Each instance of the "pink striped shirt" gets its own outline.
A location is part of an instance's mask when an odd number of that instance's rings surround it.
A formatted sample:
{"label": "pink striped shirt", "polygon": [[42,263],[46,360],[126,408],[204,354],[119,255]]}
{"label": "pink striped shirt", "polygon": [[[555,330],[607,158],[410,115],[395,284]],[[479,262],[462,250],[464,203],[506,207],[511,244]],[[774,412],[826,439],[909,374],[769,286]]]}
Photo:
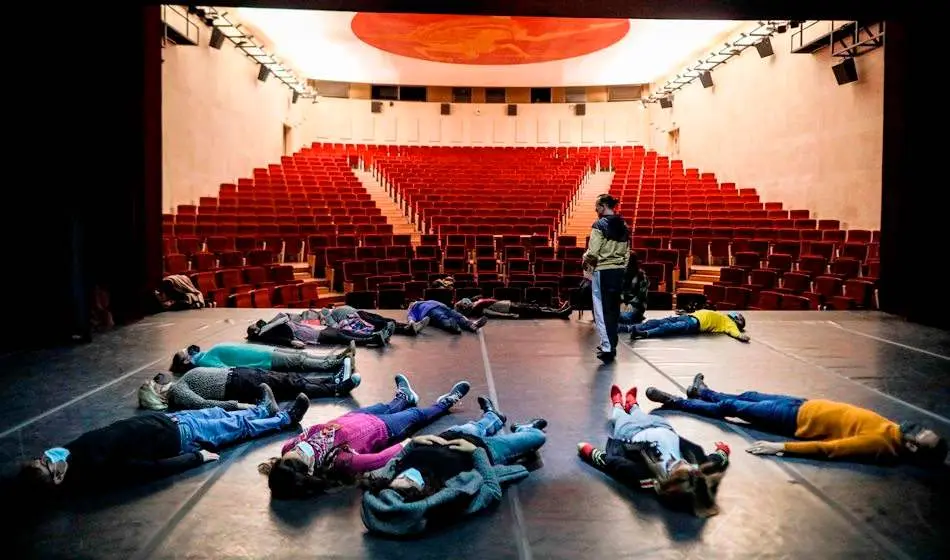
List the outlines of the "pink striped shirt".
{"label": "pink striped shirt", "polygon": [[336,455],[333,467],[349,474],[358,474],[374,470],[383,466],[403,448],[401,443],[385,447],[389,442],[388,430],[384,422],[375,416],[359,412],[350,412],[334,420],[312,426],[303,433],[283,445],[281,453],[288,453],[299,441],[306,441],[312,445],[316,453],[316,460],[319,465],[324,456],[334,447],[345,445],[344,449]]}

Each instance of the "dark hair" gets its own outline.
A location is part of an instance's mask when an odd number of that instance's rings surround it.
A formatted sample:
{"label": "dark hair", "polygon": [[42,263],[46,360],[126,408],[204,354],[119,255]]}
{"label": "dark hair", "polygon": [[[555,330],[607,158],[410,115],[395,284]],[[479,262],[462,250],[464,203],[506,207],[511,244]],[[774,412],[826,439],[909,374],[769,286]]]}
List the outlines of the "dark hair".
{"label": "dark hair", "polygon": [[17,476],[17,491],[24,497],[28,497],[29,500],[46,501],[53,498],[56,486],[53,482],[50,474],[48,470],[37,465],[37,461],[30,461],[22,464]]}
{"label": "dark hair", "polygon": [[945,438],[940,437],[936,445],[932,447],[923,446],[918,444],[916,452],[912,454],[914,461],[924,466],[940,466],[946,462],[948,454],[948,443]]}
{"label": "dark hair", "polygon": [[308,466],[302,461],[295,458],[272,458],[268,462],[260,464],[258,468],[259,472],[268,476],[268,484],[272,497],[276,499],[296,499],[310,497],[321,494],[332,488],[353,484],[355,479],[346,475],[342,475],[335,470],[319,466],[315,468],[313,475],[308,474]]}
{"label": "dark hair", "polygon": [[660,499],[672,508],[690,511],[695,514],[705,516],[717,514],[716,496],[723,474],[708,464],[695,468],[683,469],[676,471],[660,482],[656,488],[657,493]]}
{"label": "dark hair", "polygon": [[613,209],[619,204],[619,200],[618,200],[609,194],[602,194],[597,197],[595,205],[603,205],[611,209]]}

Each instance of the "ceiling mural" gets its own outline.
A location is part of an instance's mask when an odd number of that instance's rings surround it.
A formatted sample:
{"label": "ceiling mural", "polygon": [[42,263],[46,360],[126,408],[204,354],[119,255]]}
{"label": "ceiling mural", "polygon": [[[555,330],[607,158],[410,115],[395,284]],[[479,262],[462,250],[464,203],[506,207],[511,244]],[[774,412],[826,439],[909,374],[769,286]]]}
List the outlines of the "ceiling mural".
{"label": "ceiling mural", "polygon": [[418,59],[445,63],[479,65],[513,65],[556,61],[590,54],[614,44],[626,36],[630,29],[629,19],[579,19],[528,17],[358,13],[351,21],[352,32],[361,40],[370,45],[390,53]]}

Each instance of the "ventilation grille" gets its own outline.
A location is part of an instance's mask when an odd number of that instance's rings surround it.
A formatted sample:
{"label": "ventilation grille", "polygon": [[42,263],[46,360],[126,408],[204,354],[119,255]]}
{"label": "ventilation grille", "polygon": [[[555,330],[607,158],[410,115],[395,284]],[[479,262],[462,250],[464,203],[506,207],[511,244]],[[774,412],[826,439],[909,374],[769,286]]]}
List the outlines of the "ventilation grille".
{"label": "ventilation grille", "polygon": [[624,86],[613,86],[608,88],[608,101],[635,101],[641,99],[641,91],[642,89],[640,85],[626,85]]}

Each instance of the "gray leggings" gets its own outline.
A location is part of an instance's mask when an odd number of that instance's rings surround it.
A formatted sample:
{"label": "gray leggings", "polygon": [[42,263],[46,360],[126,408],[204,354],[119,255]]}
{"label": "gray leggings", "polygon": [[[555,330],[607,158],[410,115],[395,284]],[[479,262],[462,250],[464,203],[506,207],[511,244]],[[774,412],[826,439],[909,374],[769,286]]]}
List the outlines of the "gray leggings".
{"label": "gray leggings", "polygon": [[300,351],[291,351],[283,349],[276,349],[272,356],[272,370],[281,372],[308,373],[318,372],[323,373],[336,373],[343,365],[343,359],[347,356],[345,352],[337,354],[330,354],[322,356],[316,356]]}

